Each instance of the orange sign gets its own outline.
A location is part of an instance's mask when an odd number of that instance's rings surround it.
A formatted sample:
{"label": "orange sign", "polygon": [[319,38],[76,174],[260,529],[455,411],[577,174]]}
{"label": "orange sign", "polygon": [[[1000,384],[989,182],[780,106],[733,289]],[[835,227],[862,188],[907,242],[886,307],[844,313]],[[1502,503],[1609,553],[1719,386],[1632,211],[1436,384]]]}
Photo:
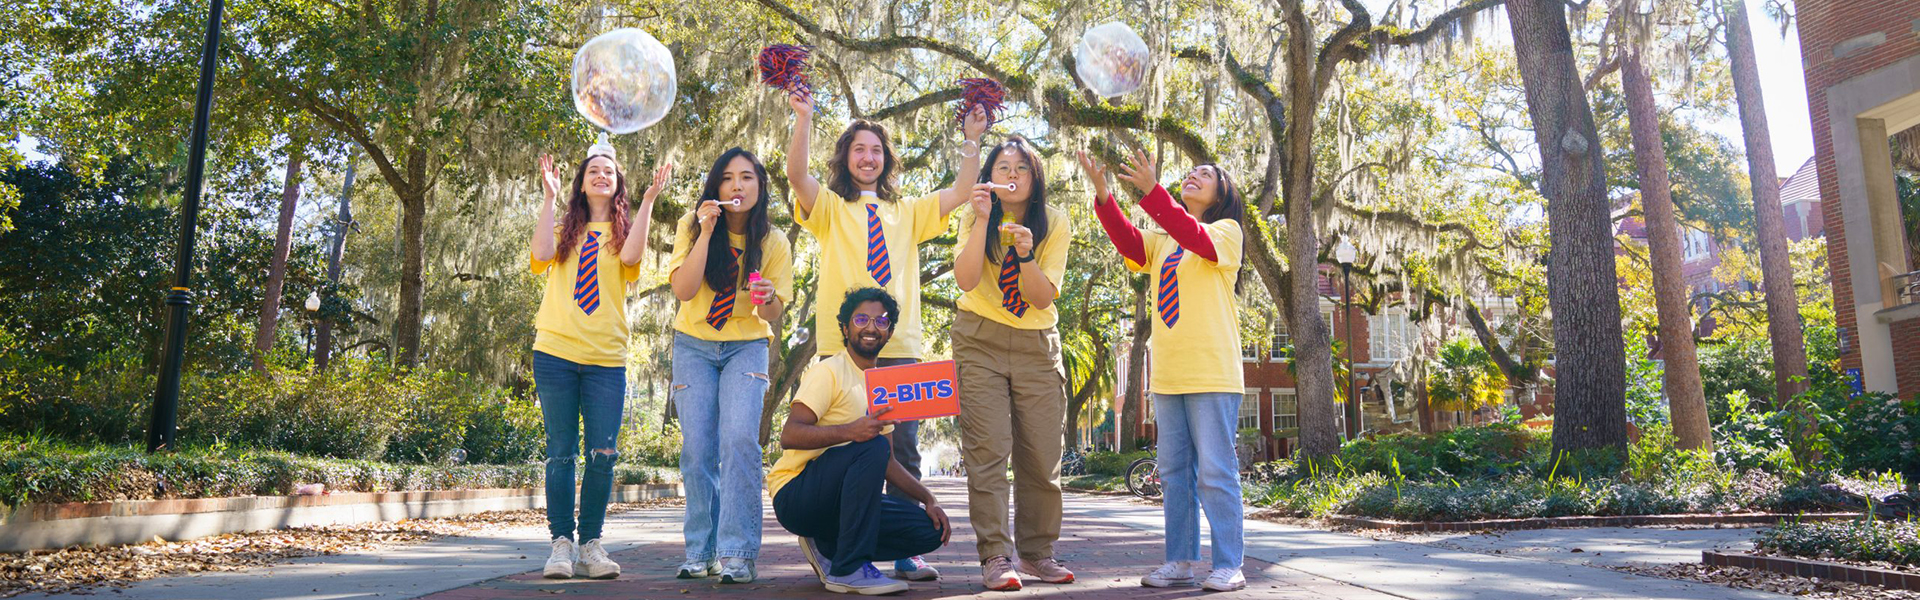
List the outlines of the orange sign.
{"label": "orange sign", "polygon": [[918,420],[957,415],[960,411],[958,402],[957,368],[952,360],[867,369],[864,373],[869,397],[869,414],[888,406],[894,408],[883,418],[893,420]]}

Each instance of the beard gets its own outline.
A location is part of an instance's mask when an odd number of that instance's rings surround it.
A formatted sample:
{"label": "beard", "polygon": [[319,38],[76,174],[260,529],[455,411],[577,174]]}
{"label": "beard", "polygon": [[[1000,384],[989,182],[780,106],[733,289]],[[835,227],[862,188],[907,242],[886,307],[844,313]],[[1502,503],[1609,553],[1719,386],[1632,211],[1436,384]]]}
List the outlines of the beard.
{"label": "beard", "polygon": [[845,345],[849,351],[865,359],[875,359],[888,340],[887,336],[872,340],[866,340],[857,335],[848,337]]}

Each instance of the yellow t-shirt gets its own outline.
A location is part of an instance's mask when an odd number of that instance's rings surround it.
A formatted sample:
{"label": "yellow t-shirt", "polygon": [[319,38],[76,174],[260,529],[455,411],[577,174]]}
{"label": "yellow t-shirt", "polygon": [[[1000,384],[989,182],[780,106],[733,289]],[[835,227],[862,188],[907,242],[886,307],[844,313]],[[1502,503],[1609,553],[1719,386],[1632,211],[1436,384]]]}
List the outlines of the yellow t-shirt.
{"label": "yellow t-shirt", "polygon": [[[901,315],[890,342],[881,350],[880,358],[921,358],[923,337],[920,304],[920,266],[918,244],[944,234],[949,226],[941,210],[939,193],[889,203],[870,196],[852,203],[822,186],[811,212],[802,215],[796,206],[796,220],[820,241],[820,261],[817,276],[814,331],[819,357],[845,350],[837,319],[841,303],[850,290],[866,287],[882,287],[899,303]],[[882,286],[869,269],[869,227],[868,206],[872,206],[881,224],[890,281]]]}
{"label": "yellow t-shirt", "polygon": [[1184,394],[1221,392],[1244,393],[1244,384],[1234,282],[1242,260],[1243,231],[1237,221],[1226,219],[1203,225],[1220,259],[1215,263],[1187,251],[1175,268],[1178,316],[1174,326],[1168,327],[1160,309],[1161,270],[1168,257],[1180,247],[1169,235],[1158,231],[1142,231],[1150,264],[1143,265],[1127,260],[1128,269],[1149,274],[1148,300],[1153,304],[1149,388],[1153,394]]}
{"label": "yellow t-shirt", "polygon": [[[742,268],[731,317],[717,330],[706,319],[711,310],[716,293],[704,278],[694,299],[680,303],[673,326],[674,330],[702,340],[721,342],[772,338],[772,325],[759,317],[746,284],[751,269]],[[782,302],[791,302],[793,298],[793,276],[791,247],[785,237],[777,231],[771,231],[763,238],[759,273],[774,286],[774,293]],[[696,213],[690,210],[677,223],[672,255],[667,268],[670,275],[682,267],[697,240],[693,230]],[[735,249],[744,249],[747,242],[745,235],[728,233],[730,245]],[[705,264],[688,266],[705,273]]]}
{"label": "yellow t-shirt", "polygon": [[[531,259],[531,272],[546,275],[544,295],[536,319],[536,338],[532,349],[578,364],[613,367],[622,367],[626,365],[629,331],[625,303],[628,286],[639,278],[640,267],[622,265],[617,249],[613,248],[609,222],[591,222],[583,233],[579,245],[572,249],[561,263]],[[596,259],[597,296],[586,296],[594,311],[590,314],[576,302],[575,293],[580,268],[581,250],[594,233],[598,234],[599,249]],[[645,241],[629,239],[627,243],[645,243]]]}
{"label": "yellow t-shirt", "polygon": [[[981,279],[972,290],[962,295],[957,304],[958,308],[982,317],[1018,329],[1042,330],[1054,327],[1058,319],[1056,306],[1051,304],[1045,308],[1029,306],[1023,316],[1017,316],[1003,307],[1003,295],[998,281],[1008,247],[999,243],[1000,237],[997,223],[988,232],[988,243],[1001,263],[983,261]],[[1062,285],[1066,269],[1068,249],[1072,240],[1072,222],[1065,210],[1049,205],[1046,209],[1048,220],[1048,229],[1045,239],[1036,242],[1033,261],[1019,265],[1021,269],[1040,268],[1043,274],[1058,290]],[[966,208],[960,231],[963,236],[970,235],[977,215],[970,208]]]}
{"label": "yellow t-shirt", "polygon": [[[867,412],[867,398],[864,373],[848,356],[846,352],[839,352],[828,358],[815,362],[803,373],[794,401],[811,409],[817,417],[816,426],[830,426],[845,424],[857,420]],[[804,467],[828,448],[808,450],[786,449],[767,475],[767,488],[769,497],[776,496],[783,486],[801,473]],[[892,433],[892,425],[882,429],[883,435]],[[829,448],[847,445],[843,443]]]}

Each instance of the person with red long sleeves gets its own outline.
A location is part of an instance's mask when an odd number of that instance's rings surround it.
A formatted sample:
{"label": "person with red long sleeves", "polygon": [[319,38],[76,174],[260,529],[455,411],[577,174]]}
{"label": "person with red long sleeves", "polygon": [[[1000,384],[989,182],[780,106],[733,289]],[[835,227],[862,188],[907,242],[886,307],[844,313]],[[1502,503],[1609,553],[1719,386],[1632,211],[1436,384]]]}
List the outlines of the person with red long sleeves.
{"label": "person with red long sleeves", "polygon": [[1215,164],[1196,165],[1182,180],[1178,201],[1158,181],[1153,159],[1136,150],[1130,162],[1121,166],[1117,177],[1146,194],[1138,205],[1161,229],[1143,231],[1133,225],[1108,190],[1105,171],[1082,151],[1078,158],[1095,189],[1095,213],[1130,270],[1147,273],[1155,310],[1149,347],[1153,357],[1148,375],[1158,430],[1158,466],[1164,485],[1165,564],[1142,578],[1142,584],[1153,588],[1194,584],[1194,563],[1199,562],[1199,510],[1204,509],[1212,533],[1211,571],[1200,584],[1211,591],[1244,589],[1242,506],[1235,442],[1239,407],[1244,391],[1235,290],[1243,253],[1243,234],[1239,221],[1245,211],[1243,199],[1227,172]]}

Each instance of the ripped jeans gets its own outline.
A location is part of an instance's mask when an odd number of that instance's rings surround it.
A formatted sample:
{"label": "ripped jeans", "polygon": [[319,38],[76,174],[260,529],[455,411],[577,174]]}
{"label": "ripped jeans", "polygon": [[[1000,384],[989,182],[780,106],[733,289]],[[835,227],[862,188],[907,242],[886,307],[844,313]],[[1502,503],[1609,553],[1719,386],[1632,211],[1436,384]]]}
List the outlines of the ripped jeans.
{"label": "ripped jeans", "polygon": [[687,561],[709,561],[718,557],[756,559],[761,543],[764,472],[759,435],[764,399],[768,386],[768,339],[720,342],[703,340],[676,331],[672,359],[672,397],[679,417],[683,441],[679,462],[686,496],[686,512],[683,528]]}
{"label": "ripped jeans", "polygon": [[[546,430],[546,455],[545,484],[546,508],[551,537],[565,537],[582,543],[600,538],[611,493],[614,466],[618,459],[617,438],[624,411],[626,385],[625,368],[583,365],[537,351],[534,356],[534,376]],[[575,464],[582,450],[581,432],[584,425],[587,463],[579,488],[578,537],[575,536],[574,501]]]}

